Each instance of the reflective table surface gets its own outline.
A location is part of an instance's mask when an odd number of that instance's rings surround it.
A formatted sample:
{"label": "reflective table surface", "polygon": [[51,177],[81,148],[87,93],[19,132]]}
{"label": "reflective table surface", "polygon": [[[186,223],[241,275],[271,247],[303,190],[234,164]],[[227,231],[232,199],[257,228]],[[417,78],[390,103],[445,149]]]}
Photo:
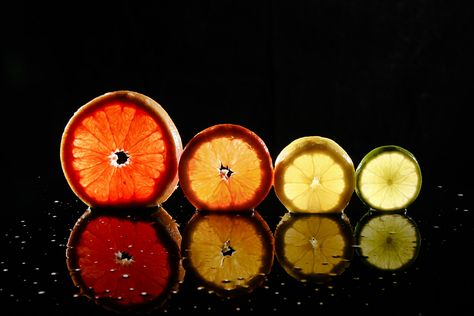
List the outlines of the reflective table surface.
{"label": "reflective table surface", "polygon": [[[470,193],[439,184],[424,183],[420,196],[406,211],[405,215],[413,220],[421,237],[421,242],[418,254],[412,263],[404,268],[387,271],[379,270],[365,263],[359,252],[355,251],[343,269],[328,280],[307,280],[290,275],[275,256],[270,271],[250,293],[231,298],[220,295],[202,285],[200,281],[188,271],[178,289],[170,292],[169,297],[160,308],[148,312],[152,314],[171,314],[197,312],[237,313],[287,311],[296,312],[356,312],[416,315],[438,314],[442,309],[465,314],[473,293],[472,287],[473,273],[469,265],[469,254],[474,244],[473,207]],[[0,300],[6,309],[19,314],[32,312],[40,309],[52,314],[85,315],[106,315],[114,313],[79,294],[79,289],[75,287],[66,264],[66,249],[69,236],[77,220],[86,210],[86,206],[65,189],[58,190],[47,186],[42,177],[32,180],[41,193],[34,212],[16,212],[2,218],[0,241],[2,252],[0,263]],[[163,206],[179,225],[179,229],[182,235],[194,212],[179,188]],[[273,233],[286,211],[271,191],[269,197],[256,209]],[[345,212],[353,230],[367,211],[355,193]]]}

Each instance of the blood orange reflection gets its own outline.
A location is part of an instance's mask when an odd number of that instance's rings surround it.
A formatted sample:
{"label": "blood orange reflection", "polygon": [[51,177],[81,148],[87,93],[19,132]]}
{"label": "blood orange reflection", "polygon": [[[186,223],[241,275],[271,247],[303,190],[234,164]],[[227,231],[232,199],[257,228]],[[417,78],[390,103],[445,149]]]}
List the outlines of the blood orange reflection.
{"label": "blood orange reflection", "polygon": [[267,224],[257,211],[248,213],[226,214],[211,212],[196,212],[187,224],[183,237],[184,263],[188,272],[195,277],[198,284],[219,295],[228,296],[235,296],[248,293],[263,282],[266,275],[270,273],[274,255],[274,241],[273,236]]}

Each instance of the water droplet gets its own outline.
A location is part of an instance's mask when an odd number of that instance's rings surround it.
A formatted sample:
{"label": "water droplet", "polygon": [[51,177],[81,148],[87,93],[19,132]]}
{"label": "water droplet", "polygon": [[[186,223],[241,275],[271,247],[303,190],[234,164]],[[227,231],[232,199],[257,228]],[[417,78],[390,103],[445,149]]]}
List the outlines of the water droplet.
{"label": "water droplet", "polygon": [[437,225],[434,225],[433,228],[437,229],[441,228]]}
{"label": "water droplet", "polygon": [[123,297],[119,296],[115,299],[120,300],[122,300],[122,298]]}
{"label": "water droplet", "polygon": [[113,268],[112,268],[108,271],[111,272],[115,272],[117,270]]}
{"label": "water droplet", "polygon": [[77,298],[81,295],[80,294],[76,294],[78,293],[74,294],[73,293],[73,298]]}
{"label": "water droplet", "polygon": [[273,294],[278,295],[279,295],[279,292],[277,291]]}
{"label": "water droplet", "polygon": [[136,289],[132,287],[131,288],[130,286],[129,291],[134,291]]}
{"label": "water droplet", "polygon": [[148,294],[148,293],[144,291],[139,294],[142,296],[147,296]]}
{"label": "water droplet", "polygon": [[122,278],[126,279],[130,277],[129,276],[128,274],[122,274]]}
{"label": "water droplet", "polygon": [[296,302],[297,305],[301,305],[301,302],[299,301]]}
{"label": "water droplet", "polygon": [[227,284],[225,283],[230,283],[231,281],[227,279],[225,279],[221,281],[222,283]]}
{"label": "water droplet", "polygon": [[38,294],[41,295],[45,294],[47,292],[43,291],[38,291]]}
{"label": "water droplet", "polygon": [[198,290],[200,291],[205,289],[205,287],[203,286],[198,286],[197,289]]}
{"label": "water droplet", "polygon": [[8,272],[8,270],[9,269],[5,268],[4,267],[3,272]]}
{"label": "water droplet", "polygon": [[50,275],[53,276],[57,275],[57,272],[51,272]]}
{"label": "water droplet", "polygon": [[463,193],[458,193],[457,196],[459,197],[463,197]]}
{"label": "water droplet", "polygon": [[112,291],[109,289],[105,289],[105,293],[110,293]]}
{"label": "water droplet", "polygon": [[240,311],[240,307],[236,307],[235,311],[236,309],[236,311]]}

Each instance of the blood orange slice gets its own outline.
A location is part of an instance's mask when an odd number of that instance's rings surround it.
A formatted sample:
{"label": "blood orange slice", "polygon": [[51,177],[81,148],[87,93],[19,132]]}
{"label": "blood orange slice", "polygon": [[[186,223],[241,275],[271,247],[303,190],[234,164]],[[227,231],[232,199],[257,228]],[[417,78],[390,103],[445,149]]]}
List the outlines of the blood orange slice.
{"label": "blood orange slice", "polygon": [[[154,207],[150,209],[143,209],[132,216],[116,210],[109,212],[87,211],[76,223],[69,238],[67,252],[67,264],[72,280],[80,290],[82,294],[90,298],[100,305],[113,310],[123,310],[146,309],[161,306],[184,277],[184,271],[181,264],[180,247],[181,237],[176,224],[163,208]],[[140,212],[140,216],[134,215]]]}
{"label": "blood orange slice", "polygon": [[179,173],[180,185],[187,199],[199,210],[234,211],[253,210],[268,194],[273,182],[273,170],[271,157],[265,144],[255,133],[242,126],[230,124],[220,124],[208,128],[195,135],[185,147],[179,165]]}
{"label": "blood orange slice", "polygon": [[182,143],[176,127],[166,111],[157,102],[146,96],[132,91],[116,91],[97,97],[80,108],[69,121],[63,133],[61,145],[61,162],[64,173],[69,184],[78,197],[90,206],[122,206],[153,205],[165,201],[175,189],[178,181],[177,172],[178,161],[182,150]]}

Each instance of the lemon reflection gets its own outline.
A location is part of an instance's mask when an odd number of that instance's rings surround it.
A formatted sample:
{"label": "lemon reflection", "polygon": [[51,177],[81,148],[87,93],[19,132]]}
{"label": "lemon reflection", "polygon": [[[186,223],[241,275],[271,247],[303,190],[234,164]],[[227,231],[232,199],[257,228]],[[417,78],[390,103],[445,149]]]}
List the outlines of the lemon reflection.
{"label": "lemon reflection", "polygon": [[196,212],[186,226],[183,236],[184,263],[187,271],[196,277],[198,283],[216,294],[227,296],[232,296],[251,292],[257,286],[262,283],[265,277],[270,271],[273,263],[274,247],[273,236],[267,224],[257,211],[249,213],[228,214],[205,212]]}
{"label": "lemon reflection", "polygon": [[405,268],[414,262],[418,254],[421,242],[420,232],[415,222],[404,213],[387,214],[385,213],[367,212],[360,220],[356,226],[355,233],[356,244],[358,245],[358,253],[367,264],[375,268],[383,270],[397,270]]}
{"label": "lemon reflection", "polygon": [[324,282],[334,276],[340,275],[349,266],[353,253],[353,231],[347,216],[343,214],[298,214],[286,213],[278,225],[275,232],[276,250],[276,255],[279,262],[286,272],[291,276],[301,281]]}
{"label": "lemon reflection", "polygon": [[69,237],[67,249],[67,266],[73,282],[82,294],[103,307],[116,311],[147,310],[162,306],[166,301],[172,292],[177,290],[180,282],[184,277],[180,250],[181,236],[176,223],[172,218],[163,208],[153,207],[148,208],[128,210],[122,209],[94,209],[86,211],[76,223]]}

